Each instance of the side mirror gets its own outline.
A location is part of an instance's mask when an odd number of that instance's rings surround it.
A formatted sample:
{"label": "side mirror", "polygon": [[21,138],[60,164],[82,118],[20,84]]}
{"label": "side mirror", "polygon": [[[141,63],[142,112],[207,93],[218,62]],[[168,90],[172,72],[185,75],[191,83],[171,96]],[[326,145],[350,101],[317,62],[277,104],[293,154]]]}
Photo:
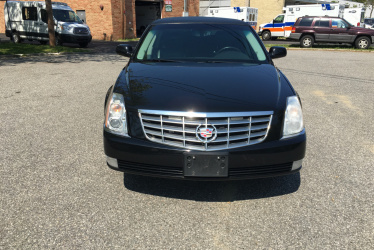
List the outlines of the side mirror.
{"label": "side mirror", "polygon": [[273,47],[271,47],[269,51],[270,57],[273,59],[277,58],[284,57],[287,55],[287,49],[283,47],[275,46]]}
{"label": "side mirror", "polygon": [[116,47],[116,53],[123,56],[127,57],[131,57],[133,53],[133,50],[131,45],[125,44],[121,44]]}

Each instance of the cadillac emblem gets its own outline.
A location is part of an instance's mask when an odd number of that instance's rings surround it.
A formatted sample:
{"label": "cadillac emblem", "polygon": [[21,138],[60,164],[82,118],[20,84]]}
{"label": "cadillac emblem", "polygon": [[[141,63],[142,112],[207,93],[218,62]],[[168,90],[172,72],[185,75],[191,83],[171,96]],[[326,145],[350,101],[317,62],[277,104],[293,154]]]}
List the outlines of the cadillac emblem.
{"label": "cadillac emblem", "polygon": [[196,136],[200,141],[205,142],[209,142],[215,140],[217,136],[217,132],[216,128],[213,125],[207,124],[208,125],[202,124],[198,126],[196,130]]}
{"label": "cadillac emblem", "polygon": [[200,136],[204,138],[208,138],[212,137],[213,132],[213,128],[200,128]]}

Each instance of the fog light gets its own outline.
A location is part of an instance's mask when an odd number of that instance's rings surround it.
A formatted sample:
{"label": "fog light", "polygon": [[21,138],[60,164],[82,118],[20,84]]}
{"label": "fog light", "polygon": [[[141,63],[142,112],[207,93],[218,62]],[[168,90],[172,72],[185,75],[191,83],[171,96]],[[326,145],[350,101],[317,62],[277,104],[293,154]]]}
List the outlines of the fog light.
{"label": "fog light", "polygon": [[121,121],[118,119],[111,119],[110,121],[110,125],[114,128],[120,128],[121,126]]}
{"label": "fog light", "polygon": [[302,161],[304,160],[297,160],[299,161],[294,161],[292,166],[292,170],[295,170],[301,168],[302,164]]}
{"label": "fog light", "polygon": [[118,163],[117,159],[113,158],[107,156],[107,161],[108,165],[112,166],[110,167],[114,167],[118,168]]}

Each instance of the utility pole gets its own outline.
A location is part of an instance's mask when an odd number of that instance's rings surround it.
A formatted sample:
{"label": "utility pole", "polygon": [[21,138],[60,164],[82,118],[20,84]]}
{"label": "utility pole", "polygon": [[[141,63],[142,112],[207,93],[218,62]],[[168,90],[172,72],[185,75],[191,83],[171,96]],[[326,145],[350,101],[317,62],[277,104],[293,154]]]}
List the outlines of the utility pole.
{"label": "utility pole", "polygon": [[183,16],[189,16],[188,9],[188,0],[184,0],[184,7]]}
{"label": "utility pole", "polygon": [[55,26],[53,16],[52,8],[52,4],[51,0],[45,0],[46,5],[46,9],[48,16],[48,26],[49,40],[49,44],[51,47],[55,47],[56,45],[56,40],[54,26]]}

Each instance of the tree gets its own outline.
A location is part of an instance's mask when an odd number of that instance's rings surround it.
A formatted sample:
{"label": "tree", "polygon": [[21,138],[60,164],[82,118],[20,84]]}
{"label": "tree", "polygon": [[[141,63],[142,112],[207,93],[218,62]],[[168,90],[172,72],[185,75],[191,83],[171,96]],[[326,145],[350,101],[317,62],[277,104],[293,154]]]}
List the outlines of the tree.
{"label": "tree", "polygon": [[359,2],[364,4],[366,8],[370,9],[371,11],[370,10],[370,15],[371,19],[373,16],[374,4],[374,0],[356,0],[356,2]]}
{"label": "tree", "polygon": [[49,40],[49,44],[51,47],[55,47],[56,45],[56,40],[54,26],[55,26],[53,16],[52,8],[52,4],[51,0],[45,0],[46,5],[46,9],[48,16],[48,26]]}

